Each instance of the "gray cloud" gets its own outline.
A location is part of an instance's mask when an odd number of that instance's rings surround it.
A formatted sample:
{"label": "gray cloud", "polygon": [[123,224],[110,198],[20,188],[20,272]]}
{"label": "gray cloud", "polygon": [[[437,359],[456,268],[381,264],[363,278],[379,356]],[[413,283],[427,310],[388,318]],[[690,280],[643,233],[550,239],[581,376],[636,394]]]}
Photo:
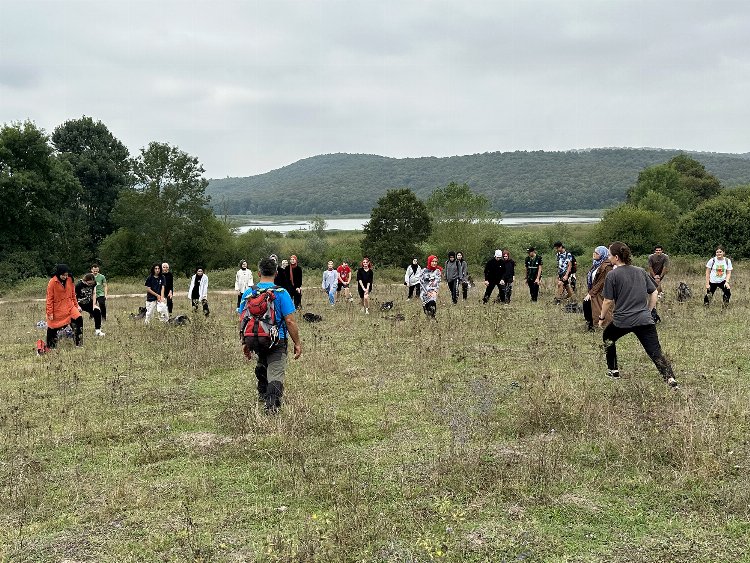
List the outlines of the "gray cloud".
{"label": "gray cloud", "polygon": [[450,155],[499,150],[583,148],[597,146],[645,146],[747,152],[746,130],[749,122],[750,6],[745,2],[591,0],[447,2],[406,0],[373,2],[325,1],[107,1],[48,2],[32,0],[0,0],[4,32],[0,38],[0,123],[30,118],[49,131],[65,120],[85,114],[101,120],[134,151],[153,140],[170,142],[199,157],[210,176],[247,175],[282,166],[303,157],[326,152],[364,152],[395,156]]}

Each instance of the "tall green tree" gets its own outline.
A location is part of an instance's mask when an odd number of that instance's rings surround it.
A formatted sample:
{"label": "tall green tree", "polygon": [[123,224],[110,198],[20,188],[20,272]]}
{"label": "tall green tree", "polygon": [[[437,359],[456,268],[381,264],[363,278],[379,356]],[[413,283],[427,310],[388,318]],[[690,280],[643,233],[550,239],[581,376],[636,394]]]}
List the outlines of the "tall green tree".
{"label": "tall green tree", "polygon": [[56,128],[51,137],[53,143],[60,155],[61,159],[69,163],[82,188],[80,203],[83,209],[89,237],[88,249],[93,257],[102,240],[115,229],[110,215],[120,192],[131,184],[129,151],[108,129],[102,122],[83,116],[82,118],[68,121]]}
{"label": "tall green tree", "polygon": [[362,251],[376,264],[401,265],[407,262],[419,252],[418,245],[429,238],[432,226],[431,218],[425,205],[409,188],[388,190],[386,194],[378,200],[377,204],[372,210],[370,220],[363,226],[364,236],[362,243]]}
{"label": "tall green tree", "polygon": [[501,246],[501,239],[506,231],[496,222],[500,217],[500,213],[493,211],[490,201],[483,195],[473,192],[468,185],[451,182],[446,186],[435,189],[427,200],[426,204],[433,222],[433,230],[429,242],[430,250],[441,256],[446,256],[449,251],[461,251],[468,261],[474,262],[482,260],[493,249]]}
{"label": "tall green tree", "polygon": [[[175,270],[188,272],[197,266],[208,268],[223,265],[231,259],[231,234],[227,225],[215,217],[208,207],[209,199],[204,192],[208,182],[203,176],[204,170],[198,159],[166,143],[151,142],[133,162],[134,186],[122,192],[111,215],[118,230],[105,240],[102,246],[102,255],[108,258],[108,269],[115,273],[134,268],[146,268],[152,261],[169,260]],[[125,258],[125,263],[114,263]]]}
{"label": "tall green tree", "polygon": [[722,188],[718,179],[706,171],[704,166],[696,160],[684,154],[674,157],[664,164],[647,168],[640,173],[637,183],[628,192],[627,203],[640,206],[643,199],[653,192],[671,199],[683,213],[692,210],[701,203],[719,194]]}
{"label": "tall green tree", "polygon": [[32,122],[7,124],[0,128],[0,191],[3,201],[3,212],[0,216],[0,260],[4,265],[0,269],[5,275],[19,277],[49,273],[52,265],[58,261],[65,261],[76,269],[79,265],[84,237],[78,213],[81,189],[68,164],[59,160],[54,154],[47,135]]}

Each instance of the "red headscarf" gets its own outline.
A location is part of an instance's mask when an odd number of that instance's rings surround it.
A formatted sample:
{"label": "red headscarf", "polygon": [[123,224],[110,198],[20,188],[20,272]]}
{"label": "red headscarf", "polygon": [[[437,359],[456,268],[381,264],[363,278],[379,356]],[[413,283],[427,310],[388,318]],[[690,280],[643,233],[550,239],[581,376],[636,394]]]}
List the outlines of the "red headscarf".
{"label": "red headscarf", "polygon": [[428,270],[433,271],[436,269],[441,271],[442,273],[443,268],[438,265],[434,269],[431,265],[431,264],[433,260],[437,260],[437,256],[433,255],[430,255],[427,260],[427,266],[426,266]]}

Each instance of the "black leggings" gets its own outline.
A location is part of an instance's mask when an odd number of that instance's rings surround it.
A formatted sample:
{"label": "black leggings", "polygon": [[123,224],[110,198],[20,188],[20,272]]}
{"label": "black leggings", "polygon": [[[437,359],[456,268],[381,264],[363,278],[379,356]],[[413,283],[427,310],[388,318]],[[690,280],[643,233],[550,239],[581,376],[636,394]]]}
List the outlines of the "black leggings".
{"label": "black leggings", "polygon": [[502,300],[502,295],[503,291],[502,287],[499,283],[499,281],[496,282],[490,281],[486,288],[483,300],[486,303],[490,298],[493,292],[496,287],[498,288],[498,295],[497,300],[500,301]]}
{"label": "black leggings", "polygon": [[458,287],[459,283],[458,279],[454,279],[447,282],[450,290],[451,296],[452,301],[454,304],[458,302],[459,293],[459,289]]}
{"label": "black leggings", "polygon": [[706,294],[704,298],[704,303],[709,304],[709,293],[712,298],[717,288],[722,290],[723,294],[722,298],[724,303],[728,303],[731,297],[731,290],[726,287],[726,280],[718,283],[709,282],[709,289],[706,290]]}
{"label": "black leggings", "polygon": [[408,290],[408,298],[412,298],[412,297],[416,292],[416,296],[419,297],[421,288],[421,284],[416,284],[414,285],[409,285]]}
{"label": "black leggings", "polygon": [[[70,325],[74,332],[74,339],[77,346],[82,343],[83,327],[83,318],[82,316],[75,319],[71,320]],[[58,331],[66,327],[54,328],[47,327],[46,342],[48,348],[52,349],[56,348],[58,340]]]}
{"label": "black leggings", "polygon": [[603,338],[606,355],[607,367],[611,370],[618,370],[618,365],[615,341],[629,333],[634,333],[664,379],[665,380],[674,376],[672,366],[663,354],[659,341],[655,324],[650,324],[627,328],[616,327],[614,323],[610,323],[603,331]]}
{"label": "black leggings", "polygon": [[526,282],[529,287],[530,296],[532,302],[536,302],[538,300],[539,288],[539,284],[535,283],[534,284],[534,280],[528,280]]}
{"label": "black leggings", "polygon": [[106,321],[106,316],[107,312],[106,305],[106,297],[102,296],[100,296],[96,298],[101,314],[101,319],[105,321]]}

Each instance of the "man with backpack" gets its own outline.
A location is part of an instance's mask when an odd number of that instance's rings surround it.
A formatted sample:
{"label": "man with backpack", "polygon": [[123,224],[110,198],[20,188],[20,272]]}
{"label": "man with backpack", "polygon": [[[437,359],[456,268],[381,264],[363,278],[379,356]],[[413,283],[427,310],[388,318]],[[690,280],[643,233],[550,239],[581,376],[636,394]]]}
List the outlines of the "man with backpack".
{"label": "man with backpack", "polygon": [[562,242],[559,241],[554,243],[558,266],[558,275],[557,286],[555,296],[555,304],[560,304],[564,298],[570,299],[573,295],[575,274],[576,269],[576,263],[575,259],[571,253],[567,251]]}
{"label": "man with backpack", "polygon": [[266,411],[274,414],[281,406],[287,357],[287,346],[289,336],[294,344],[294,358],[298,359],[303,352],[297,324],[294,315],[296,309],[288,292],[274,283],[277,267],[273,259],[264,257],[259,264],[260,282],[244,291],[238,311],[240,316],[240,334],[245,355],[250,359],[256,354],[257,360],[255,370],[259,400],[264,402]]}

